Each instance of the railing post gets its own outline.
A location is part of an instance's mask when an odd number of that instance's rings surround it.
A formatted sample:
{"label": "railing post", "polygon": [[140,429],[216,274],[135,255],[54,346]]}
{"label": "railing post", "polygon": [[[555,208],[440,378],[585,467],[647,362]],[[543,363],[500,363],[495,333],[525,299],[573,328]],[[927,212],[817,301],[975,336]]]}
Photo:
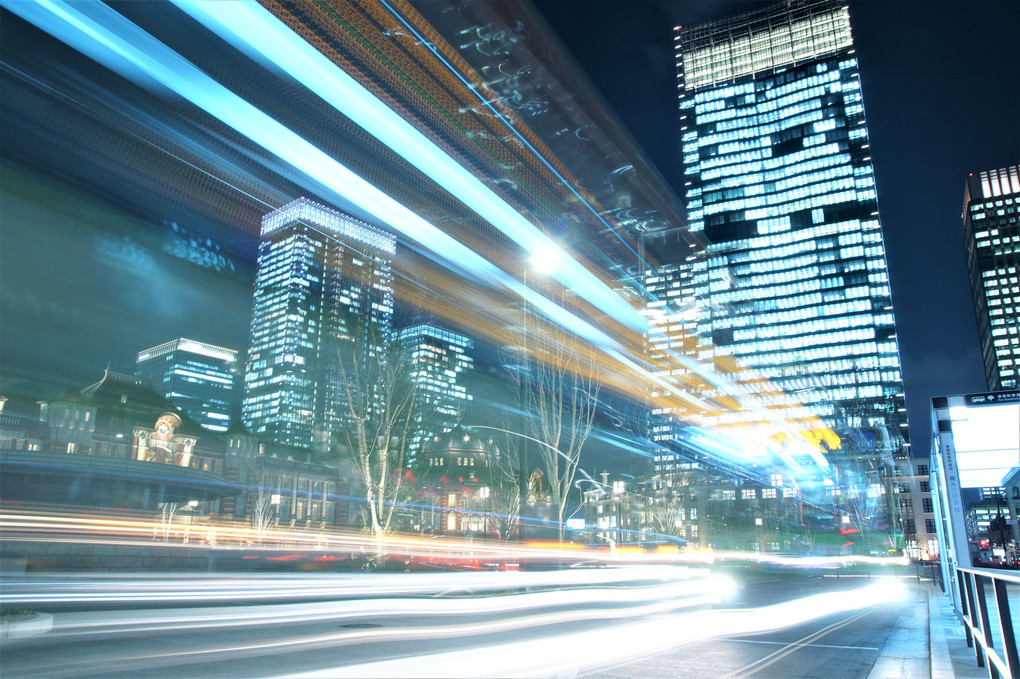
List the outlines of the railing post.
{"label": "railing post", "polygon": [[968,587],[965,581],[968,576],[967,572],[963,572],[957,569],[957,580],[959,591],[961,608],[960,613],[964,620],[964,627],[966,643],[968,647],[973,647],[974,644],[970,627],[967,623],[969,619],[969,603],[970,599],[967,594]]}
{"label": "railing post", "polygon": [[[976,578],[974,574],[966,570],[963,574],[966,583],[967,597],[968,619],[975,632],[982,631],[980,619],[977,610],[975,599],[975,584]],[[985,659],[983,649],[981,643],[973,643],[978,667],[985,667]]]}
{"label": "railing post", "polygon": [[995,578],[993,582],[996,603],[1003,639],[1005,660],[1010,676],[1014,679],[1020,678],[1020,660],[1015,633],[1012,622],[1010,604],[1007,594],[1007,580]]}
{"label": "railing post", "polygon": [[[980,628],[982,636],[984,640],[984,651],[986,655],[989,649],[994,648],[992,635],[988,613],[984,585],[984,580],[986,576],[974,573],[974,581],[976,593],[976,602],[980,618]],[[999,679],[999,672],[994,662],[989,661],[988,666],[989,674],[991,679]]]}

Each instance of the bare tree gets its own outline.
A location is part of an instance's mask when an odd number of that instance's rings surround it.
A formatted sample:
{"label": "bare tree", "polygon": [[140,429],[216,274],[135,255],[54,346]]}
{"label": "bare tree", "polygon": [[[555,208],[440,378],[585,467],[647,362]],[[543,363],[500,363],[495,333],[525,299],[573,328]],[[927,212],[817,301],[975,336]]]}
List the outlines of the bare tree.
{"label": "bare tree", "polygon": [[186,504],[182,502],[163,502],[159,504],[161,512],[160,532],[163,540],[167,541],[169,538],[174,518],[178,510]]}
{"label": "bare tree", "polygon": [[[582,449],[593,427],[600,386],[596,350],[572,333],[530,317],[526,309],[522,309],[521,321],[510,330],[516,350],[504,357],[504,364],[520,383],[521,410],[526,414],[526,433],[540,444],[533,449],[538,461],[538,467],[545,479],[549,502],[556,510],[559,540],[563,539],[565,510],[576,475]],[[531,470],[524,470],[531,479],[534,475]],[[513,364],[508,364],[506,358],[512,358]]]}
{"label": "bare tree", "polygon": [[501,539],[512,539],[517,532],[520,518],[521,501],[520,482],[520,441],[518,437],[514,437],[511,430],[504,428],[504,446],[498,447],[492,461],[492,486],[490,492],[491,519]]}
{"label": "bare tree", "polygon": [[390,530],[398,506],[405,495],[403,485],[408,478],[405,467],[408,445],[429,425],[419,412],[418,384],[410,378],[411,363],[400,345],[380,324],[350,313],[346,319],[347,332],[337,342],[337,358],[340,401],[337,405],[340,424],[334,449],[338,455],[351,461],[365,494],[365,525],[375,537],[380,538]]}
{"label": "bare tree", "polygon": [[275,512],[276,506],[273,502],[274,494],[279,500],[279,492],[278,487],[269,486],[269,475],[265,472],[261,472],[258,476],[256,485],[251,495],[251,508],[250,521],[257,536],[261,541],[272,526],[276,516]]}

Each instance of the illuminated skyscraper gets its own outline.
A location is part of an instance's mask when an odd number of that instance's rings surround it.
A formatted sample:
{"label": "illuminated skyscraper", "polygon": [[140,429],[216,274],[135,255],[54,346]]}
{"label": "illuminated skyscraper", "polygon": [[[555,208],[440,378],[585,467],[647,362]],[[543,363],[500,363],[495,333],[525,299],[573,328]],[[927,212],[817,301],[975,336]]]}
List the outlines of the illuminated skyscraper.
{"label": "illuminated skyscraper", "polygon": [[[700,364],[739,366],[733,377],[744,392],[782,391],[789,400],[781,409],[735,409],[719,423],[752,421],[771,416],[793,423],[816,420],[836,430],[869,431],[867,438],[896,454],[906,433],[905,407],[888,274],[858,72],[847,7],[839,0],[792,0],[703,25],[677,28],[676,38],[685,183],[683,190],[690,229],[706,243],[647,276],[647,288],[659,299],[649,307],[652,353],[673,351]],[[666,441],[676,431],[666,420],[652,434]],[[718,385],[705,384],[701,394],[725,397]],[[680,363],[671,375],[685,372]]]}
{"label": "illuminated skyscraper", "polygon": [[1020,386],[1018,375],[1020,368],[1020,175],[1020,165],[982,172],[967,179],[964,209],[965,250],[988,385],[989,390],[1014,389]]}
{"label": "illuminated skyscraper", "polygon": [[467,391],[465,384],[465,373],[473,368],[473,358],[467,353],[474,346],[470,338],[430,323],[419,323],[400,330],[398,337],[404,348],[405,356],[411,363],[410,377],[417,385],[421,408],[416,415],[424,426],[425,433],[412,440],[411,459],[420,451],[424,439],[450,431],[460,420],[465,404],[473,398]]}
{"label": "illuminated skyscraper", "polygon": [[137,355],[135,375],[152,381],[154,389],[204,428],[214,431],[226,431],[232,418],[239,374],[236,351],[188,339],[181,338],[142,351]]}
{"label": "illuminated skyscraper", "polygon": [[366,320],[388,333],[391,328],[393,306],[391,263],[396,243],[394,236],[340,212],[300,198],[263,217],[242,418],[250,432],[279,443],[322,450],[329,446],[332,436],[342,424],[341,374],[338,362],[338,339],[345,334],[349,314]]}

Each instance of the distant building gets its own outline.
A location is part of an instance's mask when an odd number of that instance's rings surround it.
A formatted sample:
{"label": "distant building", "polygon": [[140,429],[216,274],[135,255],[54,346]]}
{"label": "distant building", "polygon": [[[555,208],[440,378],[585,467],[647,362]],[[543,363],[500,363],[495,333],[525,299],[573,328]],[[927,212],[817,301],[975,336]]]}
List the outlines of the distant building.
{"label": "distant building", "polygon": [[1020,368],[1020,166],[1014,166],[972,174],[966,182],[963,218],[965,250],[982,353],[989,391],[1017,388]]}
{"label": "distant building", "polygon": [[189,339],[180,338],[139,352],[136,362],[135,375],[149,380],[157,392],[166,398],[185,414],[210,431],[226,431],[233,417],[240,374],[236,350],[220,347]]}
{"label": "distant building", "polygon": [[740,403],[718,415],[703,416],[698,403],[683,402],[665,389],[655,390],[651,439],[699,461],[705,454],[726,462],[734,451],[755,456],[823,454],[832,467],[825,482],[838,485],[834,491],[823,485],[819,465],[810,465],[816,477],[797,480],[825,494],[814,502],[846,501],[832,519],[855,523],[869,549],[882,552],[895,547],[900,523],[893,491],[897,466],[906,456],[907,420],[893,307],[857,61],[847,5],[839,0],[789,0],[709,23],[678,27],[674,38],[678,68],[685,200],[690,231],[703,240],[646,273],[649,357],[664,380],[698,394],[702,400]]}
{"label": "distant building", "polygon": [[905,555],[913,559],[938,560],[939,550],[929,471],[929,458],[908,458],[903,466],[895,488],[902,517]]}
{"label": "distant building", "polygon": [[466,373],[472,369],[473,359],[469,353],[473,346],[472,340],[468,337],[429,323],[419,323],[400,330],[397,337],[411,366],[410,377],[418,388],[419,409],[415,412],[421,432],[412,439],[408,463],[412,463],[426,440],[449,431],[460,421],[466,403],[472,399],[465,385]]}
{"label": "distant building", "polygon": [[1010,556],[1012,563],[1020,563],[1020,544],[1016,543],[1020,535],[1020,529],[1018,525],[1020,521],[1020,460],[1003,479],[1005,490],[1005,501],[1009,516],[1013,517],[1014,521],[1007,524],[1007,529],[1011,534],[1004,537],[1011,537],[1013,541]]}
{"label": "distant building", "polygon": [[675,466],[672,471],[645,478],[609,479],[608,474],[602,474],[602,483],[595,482],[584,491],[585,522],[589,541],[596,544],[656,543],[670,545],[687,544],[688,548],[708,548],[766,553],[850,554],[850,539],[832,530],[833,516],[826,511],[818,515],[805,505],[796,489],[787,485],[789,479],[777,473],[763,483],[730,477],[692,463],[685,468]]}
{"label": "distant building", "polygon": [[331,433],[343,426],[341,372],[338,343],[348,330],[346,326],[351,314],[378,326],[384,334],[391,331],[393,308],[391,261],[397,244],[394,236],[343,213],[301,198],[263,217],[249,351],[246,369],[242,421],[253,435],[282,444],[325,451],[331,444]]}
{"label": "distant building", "polygon": [[21,507],[33,506],[82,510],[111,509],[151,516],[167,503],[195,503],[194,513],[205,520],[250,522],[260,500],[272,497],[273,522],[297,526],[362,525],[354,497],[360,493],[350,474],[312,460],[306,450],[264,442],[235,425],[226,433],[207,431],[183,415],[171,402],[153,390],[147,379],[106,370],[101,380],[80,390],[70,389],[50,402],[0,396],[0,501]]}
{"label": "distant building", "polygon": [[[848,9],[840,0],[792,0],[702,25],[678,27],[676,37],[686,201],[691,232],[701,233],[708,242],[647,273],[647,290],[657,298],[648,307],[652,353],[668,357],[671,352],[704,365],[733,363],[750,371],[732,373],[751,393],[762,386],[789,394],[792,402],[781,415],[789,422],[817,418],[833,429],[844,427],[885,428],[899,445],[907,432],[900,362],[873,169]],[[723,418],[739,423],[761,418],[764,413],[735,409]],[[672,431],[659,427],[655,439],[668,439]],[[713,385],[704,385],[703,396],[714,396]],[[684,367],[674,362],[672,376]]]}
{"label": "distant building", "polygon": [[457,426],[432,441],[423,454],[421,478],[421,496],[416,504],[420,510],[419,529],[433,534],[502,536],[504,524],[512,518],[508,516],[514,503],[508,501],[508,492],[517,493],[516,478],[506,473],[506,467],[501,464],[501,453],[491,437],[474,430]]}

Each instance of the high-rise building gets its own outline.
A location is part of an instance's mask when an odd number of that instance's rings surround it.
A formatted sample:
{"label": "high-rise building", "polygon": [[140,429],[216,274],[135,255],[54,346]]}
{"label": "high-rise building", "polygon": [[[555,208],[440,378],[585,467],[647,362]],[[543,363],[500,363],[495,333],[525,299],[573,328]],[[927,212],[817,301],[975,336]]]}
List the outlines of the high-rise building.
{"label": "high-rise building", "polygon": [[989,390],[1014,389],[1019,386],[1018,373],[1020,366],[1020,175],[1020,166],[1013,166],[973,174],[967,179],[963,214],[965,249],[979,334]]}
{"label": "high-rise building", "polygon": [[412,438],[410,452],[411,462],[421,449],[425,440],[449,431],[460,421],[466,402],[472,399],[465,385],[465,374],[473,368],[473,359],[468,352],[473,348],[473,341],[468,337],[430,323],[417,323],[399,331],[398,338],[411,365],[410,377],[417,386],[419,406],[415,415],[421,426],[421,432]]}
{"label": "high-rise building", "polygon": [[[784,422],[856,431],[855,439],[899,455],[906,435],[906,417],[892,303],[857,64],[846,3],[836,0],[792,0],[702,25],[677,28],[676,38],[685,183],[683,190],[690,229],[705,243],[648,274],[645,287],[657,298],[648,308],[651,352],[667,356],[671,351],[696,365],[726,366],[741,393],[760,394],[765,408],[735,408],[716,424],[739,423],[781,418]],[[667,410],[652,435],[661,442],[677,435]],[[732,385],[696,384],[707,397],[726,397]],[[673,380],[696,376],[680,362],[668,367]]]}
{"label": "high-rise building", "polygon": [[233,417],[240,371],[237,361],[237,351],[189,339],[179,338],[139,352],[136,362],[135,375],[150,380],[155,390],[203,427],[212,431],[226,431]]}
{"label": "high-rise building", "polygon": [[347,333],[351,315],[376,326],[385,336],[391,331],[393,304],[391,262],[397,242],[394,236],[343,213],[301,198],[263,217],[262,223],[242,418],[250,432],[278,443],[321,450],[328,448],[343,423],[339,340]]}

